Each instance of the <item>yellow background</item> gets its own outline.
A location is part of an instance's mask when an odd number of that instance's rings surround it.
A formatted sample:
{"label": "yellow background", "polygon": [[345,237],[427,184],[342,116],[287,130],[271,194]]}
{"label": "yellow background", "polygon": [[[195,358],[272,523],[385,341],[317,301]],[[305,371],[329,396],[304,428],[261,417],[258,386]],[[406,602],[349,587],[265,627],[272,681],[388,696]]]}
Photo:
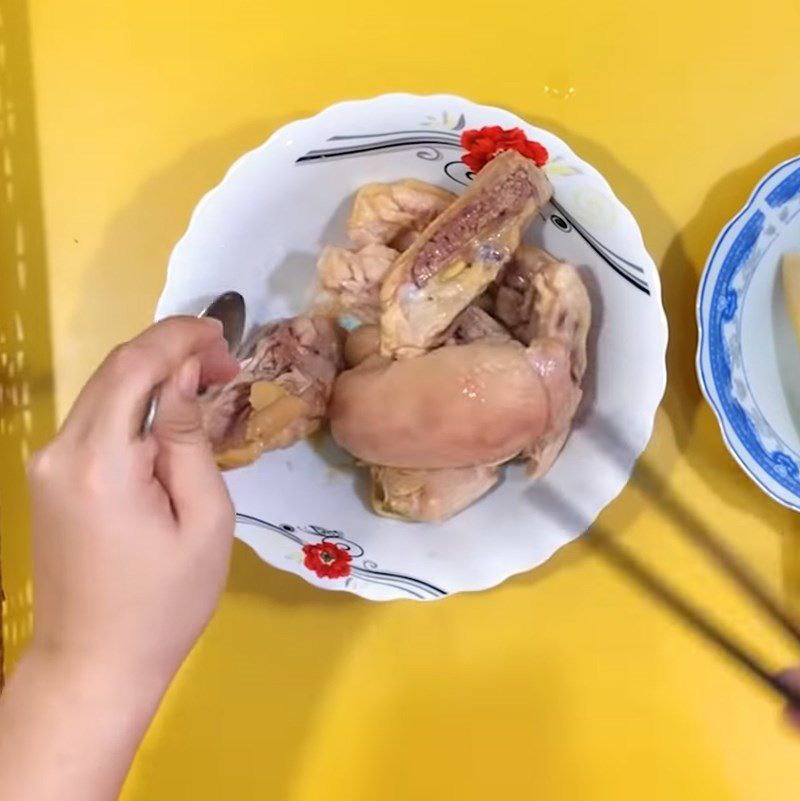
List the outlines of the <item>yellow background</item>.
{"label": "yellow background", "polygon": [[[20,457],[46,439],[100,356],[149,322],[170,252],[200,195],[219,181],[228,164],[283,123],[342,99],[397,90],[458,93],[480,102],[502,105],[562,136],[604,175],[638,219],[662,277],[671,330],[668,391],[646,458],[667,486],[631,485],[599,520],[760,643],[778,665],[792,656],[676,536],[679,524],[664,500],[672,495],[735,544],[790,600],[797,589],[799,532],[796,515],[772,503],[739,471],[723,447],[715,421],[700,398],[694,373],[694,303],[698,275],[715,235],[769,167],[800,152],[797,53],[800,10],[796,0],[650,3],[637,0],[567,3],[331,2],[64,0],[0,0],[2,338],[0,342],[3,564],[8,595],[5,626],[12,663],[30,626],[30,584]],[[800,739],[784,729],[775,700],[657,608],[578,541],[541,569],[488,592],[429,605],[380,605],[317,590],[264,565],[237,543],[229,585],[217,616],[170,692],[134,766],[124,794],[126,801],[181,799],[285,799],[289,801],[451,799],[787,801],[799,795]]]}

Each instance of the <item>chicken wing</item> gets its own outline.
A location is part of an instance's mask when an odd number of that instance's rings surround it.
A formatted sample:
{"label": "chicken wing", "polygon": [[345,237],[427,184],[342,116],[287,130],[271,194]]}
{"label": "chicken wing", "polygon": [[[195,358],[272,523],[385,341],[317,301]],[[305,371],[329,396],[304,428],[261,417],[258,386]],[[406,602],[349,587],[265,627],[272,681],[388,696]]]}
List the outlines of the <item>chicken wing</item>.
{"label": "chicken wing", "polygon": [[364,323],[377,323],[380,315],[379,295],[381,282],[398,255],[397,251],[385,245],[372,243],[356,251],[336,246],[328,246],[323,249],[318,260],[317,270],[319,290],[315,303],[315,311],[333,318],[347,313]]}
{"label": "chicken wing", "polygon": [[546,175],[531,161],[512,151],[507,151],[494,158],[479,174],[469,189],[434,220],[408,250],[398,258],[384,279],[381,289],[381,346],[383,354],[403,358],[422,354],[452,322],[497,276],[519,245],[522,234],[536,212],[551,196],[552,188]]}
{"label": "chicken wing", "polygon": [[591,303],[586,287],[578,271],[573,265],[559,261],[541,249],[525,245],[519,249],[503,274],[495,295],[491,312],[499,320],[526,346],[537,338],[555,338],[564,342],[570,349],[574,380],[581,381],[587,364],[586,349],[587,337],[591,322]]}
{"label": "chicken wing", "polygon": [[586,345],[591,319],[591,305],[587,290],[576,268],[569,264],[558,261],[545,251],[529,246],[522,246],[504,272],[490,302],[490,309],[496,318],[502,321],[523,344],[535,343],[542,338],[554,338],[569,348],[571,388],[563,387],[560,407],[563,413],[544,434],[531,442],[522,453],[528,464],[530,478],[539,479],[549,470],[562,449],[569,435],[573,419],[582,395],[580,386],[587,364]]}
{"label": "chicken wing", "polygon": [[268,324],[260,328],[241,351],[241,372],[228,384],[209,388],[201,398],[204,426],[220,467],[229,468],[249,464],[266,451],[287,447],[317,430],[325,414],[335,378],[342,365],[341,343],[336,327],[326,318],[301,316]]}
{"label": "chicken wing", "polygon": [[439,214],[456,199],[453,194],[423,181],[409,179],[390,183],[375,183],[366,185],[358,191],[347,225],[348,239],[359,248],[373,243],[387,245],[401,251],[410,246],[418,234]]}

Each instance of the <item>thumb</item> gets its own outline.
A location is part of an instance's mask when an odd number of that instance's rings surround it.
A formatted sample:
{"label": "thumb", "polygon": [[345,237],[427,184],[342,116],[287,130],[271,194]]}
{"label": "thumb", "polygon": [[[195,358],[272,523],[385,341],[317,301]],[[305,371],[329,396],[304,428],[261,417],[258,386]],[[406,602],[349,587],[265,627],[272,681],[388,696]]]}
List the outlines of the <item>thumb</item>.
{"label": "thumb", "polygon": [[201,361],[193,355],[163,384],[160,391],[158,412],[153,431],[158,447],[155,465],[155,475],[170,497],[178,521],[206,518],[215,511],[209,505],[229,502],[226,489],[219,472],[202,426],[202,418],[197,396],[201,371]]}

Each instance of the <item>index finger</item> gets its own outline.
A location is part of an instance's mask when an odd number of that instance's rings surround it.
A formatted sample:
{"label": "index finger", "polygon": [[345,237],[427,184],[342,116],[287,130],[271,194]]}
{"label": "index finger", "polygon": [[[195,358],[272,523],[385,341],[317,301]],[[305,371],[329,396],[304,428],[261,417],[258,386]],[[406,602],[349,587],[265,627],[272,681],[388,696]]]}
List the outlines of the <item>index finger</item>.
{"label": "index finger", "polygon": [[158,322],[130,341],[113,349],[84,387],[69,414],[63,428],[65,433],[76,432],[85,435],[92,430],[102,430],[105,435],[123,435],[128,438],[137,436],[148,400],[154,389],[174,372],[192,355],[200,358],[204,382],[209,383],[227,381],[234,375],[238,366],[235,359],[229,355],[220,323],[214,319],[176,316]]}

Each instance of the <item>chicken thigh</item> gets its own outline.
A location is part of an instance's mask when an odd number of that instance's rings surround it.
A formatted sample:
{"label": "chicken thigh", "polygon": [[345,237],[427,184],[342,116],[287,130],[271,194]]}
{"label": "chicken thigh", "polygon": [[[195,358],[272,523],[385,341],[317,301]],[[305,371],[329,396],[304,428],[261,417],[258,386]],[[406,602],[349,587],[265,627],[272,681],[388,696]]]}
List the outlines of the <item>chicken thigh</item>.
{"label": "chicken thigh", "polygon": [[463,345],[445,346],[414,359],[395,361],[373,354],[356,367],[341,374],[336,382],[329,412],[332,434],[339,444],[359,459],[374,465],[422,469],[436,469],[498,464],[513,457],[559,422],[565,397],[571,400],[574,387],[570,375],[569,351],[556,340],[537,341],[528,350],[518,342],[480,340]]}

